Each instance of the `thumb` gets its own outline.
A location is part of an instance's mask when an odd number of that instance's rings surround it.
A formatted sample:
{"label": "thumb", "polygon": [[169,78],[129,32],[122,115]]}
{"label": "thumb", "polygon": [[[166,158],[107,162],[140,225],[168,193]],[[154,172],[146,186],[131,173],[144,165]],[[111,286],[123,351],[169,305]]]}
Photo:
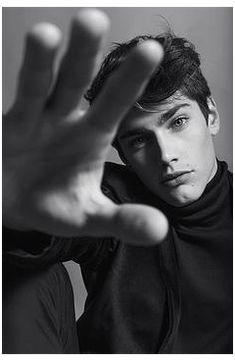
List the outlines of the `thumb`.
{"label": "thumb", "polygon": [[116,206],[116,210],[113,214],[112,224],[113,222],[113,229],[115,233],[115,237],[129,244],[137,246],[151,246],[156,245],[163,241],[166,237],[168,233],[169,226],[168,221],[165,215],[159,210],[149,206],[136,204],[123,204],[125,205]]}

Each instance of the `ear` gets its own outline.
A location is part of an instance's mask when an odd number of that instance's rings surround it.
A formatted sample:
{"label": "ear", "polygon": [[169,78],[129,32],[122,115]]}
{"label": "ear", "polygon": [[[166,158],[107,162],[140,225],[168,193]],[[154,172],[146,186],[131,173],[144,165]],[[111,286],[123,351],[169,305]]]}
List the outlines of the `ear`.
{"label": "ear", "polygon": [[209,108],[208,123],[208,127],[211,135],[214,136],[219,132],[220,126],[220,119],[219,114],[217,109],[216,104],[213,98],[214,97],[209,97],[207,101],[207,103]]}

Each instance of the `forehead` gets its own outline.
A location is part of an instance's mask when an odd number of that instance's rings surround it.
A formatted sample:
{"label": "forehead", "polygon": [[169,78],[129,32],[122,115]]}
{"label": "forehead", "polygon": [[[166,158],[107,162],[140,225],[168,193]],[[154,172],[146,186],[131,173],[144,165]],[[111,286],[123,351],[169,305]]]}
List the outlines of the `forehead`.
{"label": "forehead", "polygon": [[195,107],[199,108],[196,102],[192,100],[187,97],[180,94],[175,94],[164,101],[160,103],[151,110],[146,111],[136,108],[132,108],[126,116],[121,124],[118,133],[119,137],[123,132],[141,127],[148,126],[151,121],[159,121],[166,115],[168,117],[172,116],[181,110],[190,110],[192,111]]}

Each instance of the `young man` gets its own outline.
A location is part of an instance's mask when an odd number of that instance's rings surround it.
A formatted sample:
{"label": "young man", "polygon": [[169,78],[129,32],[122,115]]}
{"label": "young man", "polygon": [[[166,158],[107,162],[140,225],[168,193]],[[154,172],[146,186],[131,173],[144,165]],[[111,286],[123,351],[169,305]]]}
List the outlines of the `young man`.
{"label": "young man", "polygon": [[[92,105],[86,114],[79,114],[79,101],[90,80],[107,25],[107,18],[97,10],[83,10],[73,23],[70,43],[53,88],[50,94],[52,61],[59,42],[59,31],[51,25],[38,25],[29,36],[15,104],[4,120],[4,214],[6,257],[4,280],[4,353],[232,353],[232,182],[226,164],[216,159],[212,138],[219,131],[219,116],[206,81],[201,72],[199,56],[190,42],[169,34],[156,37],[139,37],[119,46],[107,56],[86,97]],[[71,259],[80,263],[88,295],[84,312],[75,327],[71,286],[60,262]],[[126,166],[107,163],[103,174],[103,165],[109,144],[112,140]]]}

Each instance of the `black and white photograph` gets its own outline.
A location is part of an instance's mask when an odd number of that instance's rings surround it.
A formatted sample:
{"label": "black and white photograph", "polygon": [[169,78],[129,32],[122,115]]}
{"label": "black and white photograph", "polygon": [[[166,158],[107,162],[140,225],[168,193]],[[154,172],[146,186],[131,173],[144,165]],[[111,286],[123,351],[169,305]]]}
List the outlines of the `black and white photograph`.
{"label": "black and white photograph", "polygon": [[233,7],[2,7],[2,305],[2,354],[233,354],[233,69]]}

